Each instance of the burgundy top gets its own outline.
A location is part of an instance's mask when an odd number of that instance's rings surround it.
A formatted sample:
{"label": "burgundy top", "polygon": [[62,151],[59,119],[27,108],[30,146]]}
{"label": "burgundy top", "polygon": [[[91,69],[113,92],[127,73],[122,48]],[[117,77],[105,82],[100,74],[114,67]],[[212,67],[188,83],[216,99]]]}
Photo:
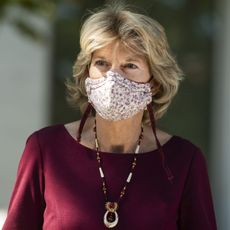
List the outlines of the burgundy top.
{"label": "burgundy top", "polygon": [[[8,214],[2,230],[30,230],[34,229],[57,230],[61,229],[70,230],[99,230],[106,229],[103,222],[105,212],[104,197],[96,156],[96,151],[84,146],[76,141],[68,132],[63,125],[59,124],[36,131],[28,138],[25,149],[20,161],[16,181],[9,205]],[[118,210],[119,220],[118,225],[113,229],[122,230],[177,230],[217,230],[205,158],[200,149],[187,140],[174,135],[163,147],[165,157],[174,177],[173,183],[169,183],[162,167],[160,156],[158,150],[137,154],[137,164],[133,177],[121,202]],[[101,152],[102,165],[108,187],[108,195],[111,201],[117,201],[118,197],[128,175],[133,158],[133,154]]]}

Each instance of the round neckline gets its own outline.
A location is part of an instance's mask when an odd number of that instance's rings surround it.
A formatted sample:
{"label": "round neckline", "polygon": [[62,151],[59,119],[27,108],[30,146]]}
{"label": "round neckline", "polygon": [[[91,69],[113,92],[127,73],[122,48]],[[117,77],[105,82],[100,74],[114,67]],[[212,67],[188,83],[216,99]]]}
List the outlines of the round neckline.
{"label": "round neckline", "polygon": [[[100,154],[110,156],[132,156],[134,155],[139,156],[144,155],[142,156],[150,155],[154,155],[153,153],[157,152],[158,151],[157,147],[156,149],[149,151],[144,152],[137,154],[133,153],[116,153],[112,152],[100,151]],[[83,149],[93,153],[96,154],[96,150],[86,146],[82,144],[70,134],[68,130],[66,129],[65,124],[61,124],[62,129],[63,127],[64,132],[69,139],[74,143],[81,147]],[[175,135],[172,135],[170,139],[162,145],[163,150],[169,145],[173,142],[176,137]]]}

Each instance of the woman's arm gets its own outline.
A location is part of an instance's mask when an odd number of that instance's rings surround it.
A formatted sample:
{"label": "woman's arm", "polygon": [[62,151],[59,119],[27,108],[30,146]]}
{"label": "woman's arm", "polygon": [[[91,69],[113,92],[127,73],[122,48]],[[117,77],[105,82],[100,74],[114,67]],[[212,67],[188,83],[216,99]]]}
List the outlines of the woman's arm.
{"label": "woman's arm", "polygon": [[43,195],[44,191],[43,164],[42,157],[36,133],[33,133],[28,139],[18,167],[17,176],[13,191],[11,197],[9,205],[7,217],[2,230],[21,230],[42,229],[43,221],[43,214],[45,207],[45,203]]}
{"label": "woman's arm", "polygon": [[178,229],[181,230],[217,230],[215,215],[214,211],[211,191],[209,181],[207,168],[206,163],[204,156],[199,149],[194,155],[190,167],[185,184],[184,190],[182,196],[179,214]]}

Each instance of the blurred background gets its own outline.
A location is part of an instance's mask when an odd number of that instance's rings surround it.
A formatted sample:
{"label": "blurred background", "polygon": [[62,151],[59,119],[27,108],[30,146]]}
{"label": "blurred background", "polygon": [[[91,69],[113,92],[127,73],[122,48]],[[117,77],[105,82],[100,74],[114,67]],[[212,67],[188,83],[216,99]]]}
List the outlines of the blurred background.
{"label": "blurred background", "polygon": [[[66,123],[80,118],[81,114],[77,111],[70,108],[65,100],[66,94],[64,84],[65,80],[72,77],[72,67],[79,50],[79,29],[87,12],[102,5],[107,1],[99,0],[68,0],[64,1],[38,0],[0,0],[0,155],[0,228],[4,221],[16,176],[17,167],[27,138],[32,132],[45,126],[61,123]],[[188,139],[201,148],[207,160],[209,173],[218,225],[218,229],[223,230],[230,229],[230,169],[228,165],[230,161],[229,151],[230,147],[230,89],[230,13],[230,0],[132,0],[127,2],[134,6],[142,12],[151,16],[164,26],[172,50],[185,74],[185,79],[182,83],[179,92],[164,118],[158,123],[159,127],[168,132]]]}

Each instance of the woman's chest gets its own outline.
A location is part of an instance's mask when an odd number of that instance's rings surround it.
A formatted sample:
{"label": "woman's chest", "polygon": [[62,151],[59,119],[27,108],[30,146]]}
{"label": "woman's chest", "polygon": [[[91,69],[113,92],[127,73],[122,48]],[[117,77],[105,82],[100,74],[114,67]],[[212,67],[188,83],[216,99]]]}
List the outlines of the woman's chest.
{"label": "woman's chest", "polygon": [[[105,206],[105,198],[102,183],[97,165],[90,161],[88,163],[83,161],[81,165],[74,166],[68,162],[63,162],[64,171],[58,168],[46,171],[46,180],[45,191],[46,209],[44,215],[44,229],[55,230],[68,229],[66,230],[77,229],[87,230],[90,229],[106,229],[103,219],[106,211]],[[176,229],[177,216],[180,197],[178,191],[176,192],[164,177],[164,173],[158,170],[157,165],[146,163],[144,168],[141,162],[134,173],[132,179],[128,185],[124,196],[121,200],[117,211],[118,217],[118,224],[114,229],[150,230],[155,229],[161,230]],[[115,203],[119,198],[120,194],[130,170],[129,165],[129,161],[110,161],[103,161],[108,200]]]}

